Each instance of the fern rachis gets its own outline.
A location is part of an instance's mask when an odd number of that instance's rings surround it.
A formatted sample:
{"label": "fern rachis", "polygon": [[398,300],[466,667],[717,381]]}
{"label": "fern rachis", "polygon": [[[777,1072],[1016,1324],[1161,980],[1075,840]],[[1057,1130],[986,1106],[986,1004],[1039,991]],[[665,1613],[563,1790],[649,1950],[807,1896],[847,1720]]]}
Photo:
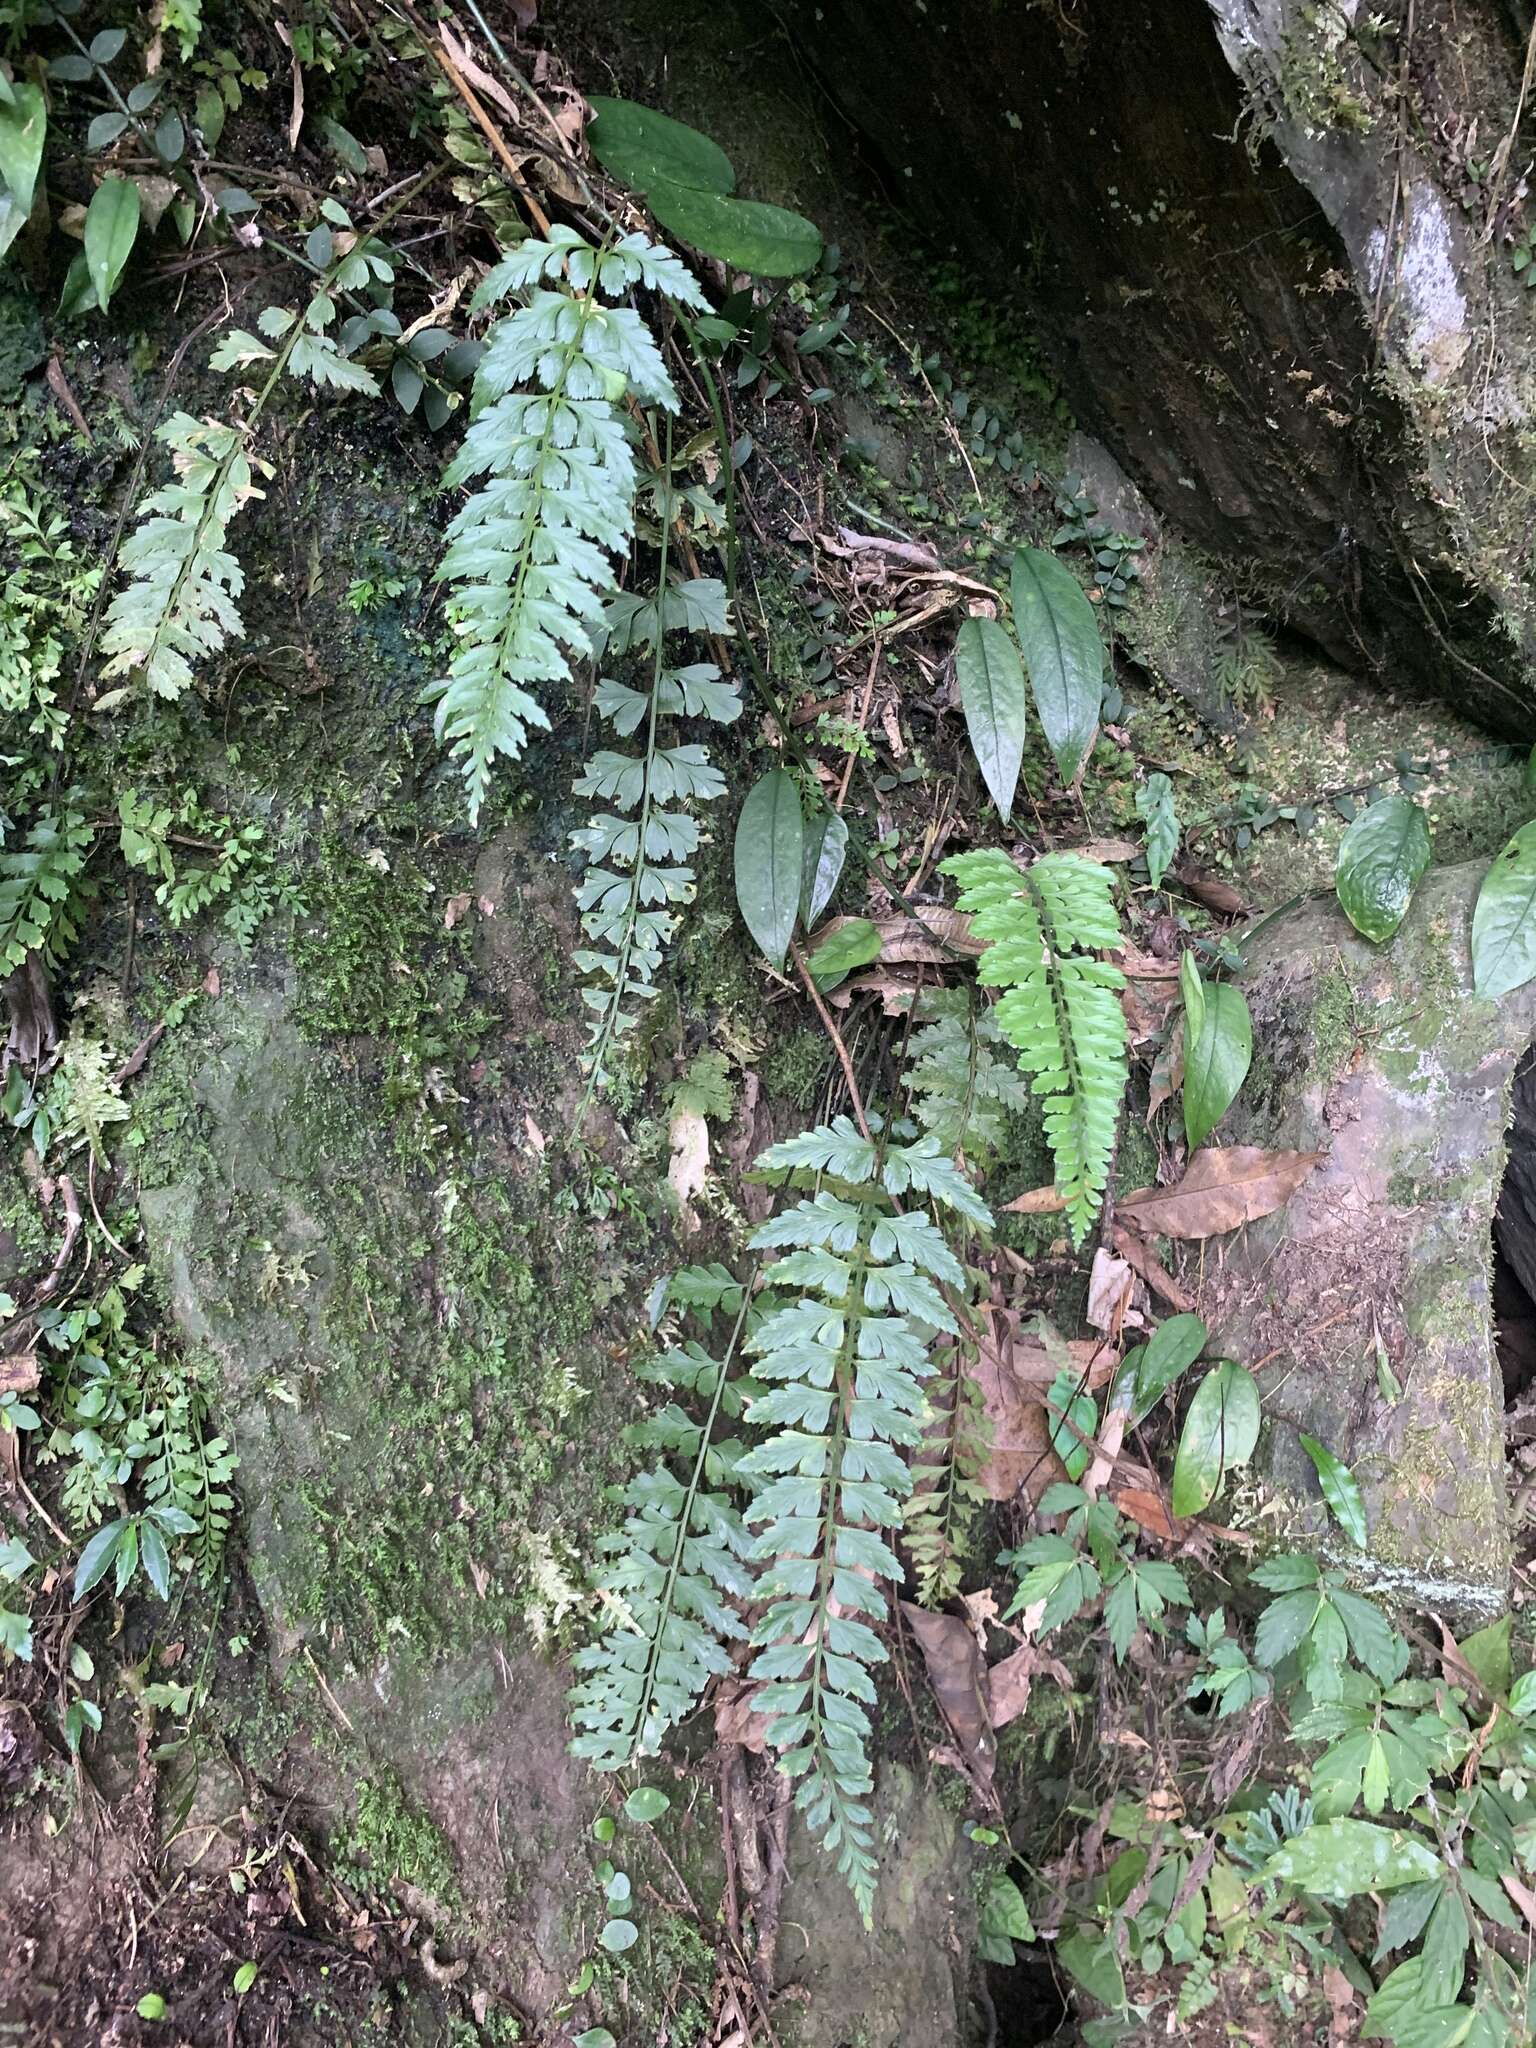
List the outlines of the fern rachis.
{"label": "fern rachis", "polygon": [[1125,977],[1096,955],[1121,943],[1110,870],[1069,853],[1046,855],[1022,871],[998,849],[953,856],[941,865],[960,883],[959,909],[971,915],[973,936],[988,942],[977,971],[981,982],[1005,990],[996,1007],[997,1023],[1033,1077],[1033,1092],[1042,1098],[1045,1129],[1074,1238],[1081,1245],[1102,1201],[1127,1074],[1124,1018],[1119,998]]}

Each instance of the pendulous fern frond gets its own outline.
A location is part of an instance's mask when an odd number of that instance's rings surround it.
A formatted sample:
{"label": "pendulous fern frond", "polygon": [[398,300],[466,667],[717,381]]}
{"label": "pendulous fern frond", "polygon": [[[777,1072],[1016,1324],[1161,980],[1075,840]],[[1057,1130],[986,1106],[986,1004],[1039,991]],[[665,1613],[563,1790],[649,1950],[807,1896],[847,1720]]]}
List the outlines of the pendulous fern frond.
{"label": "pendulous fern frond", "polygon": [[971,916],[973,936],[988,942],[977,969],[980,982],[1005,990],[995,1009],[997,1023],[1033,1080],[1033,1092],[1042,1098],[1045,1128],[1074,1240],[1080,1246],[1101,1206],[1127,1074],[1124,1018],[1119,999],[1125,977],[1095,955],[1121,944],[1110,870],[1070,853],[1045,855],[1022,872],[1006,854],[994,849],[953,856],[941,865],[960,885],[959,908]]}
{"label": "pendulous fern frond", "polygon": [[449,546],[437,574],[452,585],[451,614],[458,643],[447,677],[433,687],[438,738],[463,765],[471,819],[478,818],[495,758],[521,755],[531,727],[548,729],[549,716],[529,686],[568,681],[571,657],[590,656],[605,597],[615,588],[614,559],[627,554],[633,532],[636,473],[621,406],[626,397],[675,413],[679,402],[657,346],[638,311],[617,301],[639,286],[687,308],[704,308],[703,293],[675,256],[635,233],[596,251],[568,228],[554,227],[548,240],[523,242],[484,280],[471,305],[478,311],[523,291],[528,301],[494,325],[475,375],[472,424],[444,479],[448,487],[484,480],[449,526]]}
{"label": "pendulous fern frond", "polygon": [[996,1152],[1002,1143],[1007,1112],[1026,1108],[1031,1095],[1010,1055],[994,1049],[1006,1043],[992,1008],[977,1011],[965,989],[923,990],[917,1023],[910,1037],[904,1079],[912,1097],[912,1114],[950,1153],[962,1153],[973,1163]]}
{"label": "pendulous fern frond", "polygon": [[866,1140],[845,1117],[764,1152],[758,1168],[825,1175],[830,1181],[758,1228],[753,1248],[780,1254],[765,1268],[765,1283],[787,1292],[783,1305],[765,1315],[746,1345],[770,1389],[748,1401],[747,1424],[774,1432],[741,1460],[741,1469],[764,1483],[745,1519],[758,1530],[752,1555],[763,1568],[756,1593],[771,1604],[752,1632],[757,1699],[787,1777],[798,1780],[797,1804],[845,1877],[867,1923],[876,1881],[869,1746],[875,1689],[868,1669],[887,1655],[874,1627],[889,1611],[883,1580],[900,1579],[900,1566],[882,1532],[897,1528],[913,1481],[902,1452],[921,1443],[932,1336],[959,1330],[939,1289],[964,1285],[964,1273],[927,1209],[899,1210],[897,1200],[913,1193],[978,1223],[989,1213],[931,1135],[908,1145]]}
{"label": "pendulous fern frond", "polygon": [[610,1559],[593,1580],[615,1620],[604,1639],[576,1654],[576,1668],[585,1675],[569,1695],[575,1753],[603,1770],[618,1769],[658,1747],[665,1732],[692,1711],[710,1678],[733,1668],[723,1644],[746,1634],[728,1597],[747,1598],[752,1577],[743,1561],[750,1545],[737,1510],[718,1487],[734,1478],[733,1446],[713,1440],[717,1419],[740,1414],[744,1381],[732,1373],[749,1310],[748,1290],[719,1267],[675,1274],[662,1298],[692,1305],[706,1322],[716,1306],[734,1317],[730,1338],[719,1361],[696,1341],[669,1351],[642,1370],[641,1376],[702,1403],[703,1421],[697,1420],[673,1401],[627,1432],[632,1444],[660,1453],[657,1463],[627,1483],[621,1498],[628,1512],[621,1530],[603,1542]]}

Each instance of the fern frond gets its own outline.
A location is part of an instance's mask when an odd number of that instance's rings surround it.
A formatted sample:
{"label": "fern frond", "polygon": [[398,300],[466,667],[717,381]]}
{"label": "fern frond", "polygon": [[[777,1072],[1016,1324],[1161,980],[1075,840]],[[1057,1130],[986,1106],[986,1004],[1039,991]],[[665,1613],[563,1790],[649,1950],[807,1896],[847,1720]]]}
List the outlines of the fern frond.
{"label": "fern frond", "polygon": [[932,1419],[912,1465],[912,1493],[905,1506],[902,1541],[913,1566],[918,1602],[936,1609],[959,1596],[962,1572],[980,1509],[988,1497],[979,1477],[992,1449],[991,1428],[976,1380],[969,1369],[967,1346],[958,1342],[949,1348],[927,1393]]}
{"label": "fern frond", "polygon": [[752,1633],[757,1700],[807,1823],[833,1853],[867,1923],[876,1881],[869,1746],[874,1666],[887,1655],[874,1626],[889,1610],[883,1581],[900,1577],[900,1567],[882,1532],[899,1526],[912,1479],[901,1452],[922,1442],[930,1335],[959,1329],[939,1289],[963,1276],[931,1215],[895,1211],[892,1200],[916,1187],[969,1216],[988,1214],[929,1139],[881,1148],[840,1119],[766,1151],[757,1164],[764,1169],[820,1167],[837,1175],[840,1189],[806,1196],[754,1233],[753,1247],[778,1253],[764,1279],[792,1297],[765,1317],[748,1342],[768,1390],[748,1402],[747,1423],[775,1432],[742,1459],[741,1469],[764,1483],[745,1519],[757,1529],[752,1556],[765,1567],[757,1591],[770,1605]]}
{"label": "fern frond", "polygon": [[1033,1092],[1042,1098],[1045,1129],[1075,1243],[1081,1244],[1101,1205],[1127,1074],[1124,1019],[1118,996],[1125,980],[1117,969],[1093,956],[1121,943],[1110,870],[1069,853],[1046,855],[1021,872],[1002,851],[985,850],[952,857],[941,866],[961,884],[959,908],[971,916],[973,936],[988,942],[977,971],[980,982],[1005,990],[996,1007],[996,1022],[1033,1078]]}
{"label": "fern frond", "polygon": [[993,1048],[1006,1042],[991,1008],[976,1012],[964,989],[939,989],[922,993],[919,1023],[910,1036],[905,1080],[913,1095],[912,1111],[918,1122],[950,1153],[962,1152],[973,1161],[995,1152],[1002,1144],[1007,1112],[1025,1109],[1031,1096],[1010,1056],[1000,1056]]}
{"label": "fern frond", "polygon": [[[626,396],[675,413],[677,396],[650,331],[632,306],[605,304],[641,284],[690,307],[704,301],[678,259],[632,234],[608,251],[596,251],[563,227],[510,253],[483,283],[474,303],[478,309],[525,290],[528,302],[496,323],[475,373],[472,425],[444,480],[448,486],[486,479],[449,527],[449,546],[436,574],[453,585],[451,614],[459,644],[446,678],[432,686],[438,738],[463,765],[471,819],[478,818],[495,758],[520,756],[531,728],[548,729],[549,718],[530,686],[570,680],[570,660],[591,654],[605,596],[615,588],[614,558],[625,555],[632,539],[636,472],[619,405]],[[559,278],[566,289],[549,290],[539,281]]]}
{"label": "fern frond", "polygon": [[244,633],[236,602],[243,588],[243,571],[225,547],[228,524],[245,502],[261,494],[255,485],[243,429],[178,413],[156,432],[171,450],[175,477],[141,503],[138,524],[121,549],[119,563],[130,579],[109,605],[101,646],[108,659],[103,674],[112,677],[138,671],[154,695],[174,700],[192,686],[194,665]]}
{"label": "fern frond", "polygon": [[672,1278],[680,1300],[698,1299],[701,1279],[707,1306],[717,1306],[734,1291],[736,1319],[725,1355],[717,1362],[697,1343],[669,1352],[645,1369],[640,1376],[708,1403],[702,1423],[672,1402],[628,1432],[632,1443],[663,1453],[661,1461],[629,1482],[621,1496],[628,1513],[621,1530],[603,1542],[611,1560],[593,1578],[615,1621],[603,1640],[577,1653],[576,1667],[586,1674],[569,1695],[571,1718],[579,1732],[571,1749],[601,1770],[618,1769],[658,1747],[665,1732],[692,1711],[710,1678],[733,1668],[724,1645],[746,1633],[728,1599],[748,1596],[752,1579],[743,1561],[749,1546],[739,1514],[719,1486],[735,1477],[732,1450],[713,1441],[717,1419],[741,1412],[742,1387],[731,1371],[748,1311],[747,1291],[734,1281],[696,1270]]}
{"label": "fern frond", "polygon": [[80,813],[67,809],[42,813],[29,827],[22,847],[0,851],[0,969],[7,973],[21,966],[29,954],[37,953],[48,970],[57,967],[78,934],[80,899],[84,871],[95,834]]}

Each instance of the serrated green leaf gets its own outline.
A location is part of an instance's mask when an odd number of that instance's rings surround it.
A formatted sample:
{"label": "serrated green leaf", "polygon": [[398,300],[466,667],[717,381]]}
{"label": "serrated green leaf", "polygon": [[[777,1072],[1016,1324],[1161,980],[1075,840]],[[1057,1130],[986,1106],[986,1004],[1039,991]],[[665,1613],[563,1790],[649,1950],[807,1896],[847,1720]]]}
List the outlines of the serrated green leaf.
{"label": "serrated green leaf", "polygon": [[1186,1035],[1182,1097],[1187,1144],[1192,1152],[1202,1144],[1236,1098],[1250,1067],[1253,1047],[1252,1024],[1248,1004],[1241,991],[1226,983],[1204,985],[1200,1029],[1192,1040]]}
{"label": "serrated green leaf", "polygon": [[97,188],[87,210],[84,232],[84,250],[87,270],[99,309],[105,312],[138,234],[141,212],[141,196],[136,183],[121,177],[108,177]]}
{"label": "serrated green leaf", "polygon": [[735,838],[734,861],[737,901],[748,929],[774,968],[782,970],[794,930],[803,876],[804,824],[798,787],[787,770],[775,769],[758,780],[742,805]]}
{"label": "serrated green leaf", "polygon": [[1257,1441],[1261,1419],[1259,1392],[1251,1373],[1234,1361],[1221,1361],[1201,1381],[1186,1416],[1176,1456],[1171,1491],[1172,1512],[1180,1516],[1198,1515],[1216,1496],[1227,1473],[1249,1461]]}
{"label": "serrated green leaf", "polygon": [[1022,760],[1026,726],[1026,685],[1022,666],[1009,635],[996,620],[968,617],[961,624],[955,644],[956,674],[970,742],[986,786],[1004,821],[1009,820]]}
{"label": "serrated green leaf", "polygon": [[1402,923],[1417,885],[1432,857],[1429,829],[1422,809],[1405,795],[1388,795],[1373,804],[1351,822],[1340,845],[1336,867],[1336,889],[1339,901],[1356,930],[1378,944],[1390,938]]}
{"label": "serrated green leaf", "polygon": [[1491,999],[1509,993],[1536,976],[1536,820],[1521,827],[1493,861],[1480,888],[1473,916],[1472,951],[1476,994]]}
{"label": "serrated green leaf", "polygon": [[1312,1436],[1302,1432],[1300,1442],[1316,1469],[1324,1497],[1346,1535],[1360,1550],[1367,1548],[1367,1526],[1363,1500],[1358,1483],[1349,1467]]}
{"label": "serrated green leaf", "polygon": [[1011,571],[1013,622],[1043,731],[1064,783],[1073,784],[1090,753],[1097,733],[1103,686],[1103,645],[1092,606],[1071,571],[1052,554],[1036,547],[1016,550]]}

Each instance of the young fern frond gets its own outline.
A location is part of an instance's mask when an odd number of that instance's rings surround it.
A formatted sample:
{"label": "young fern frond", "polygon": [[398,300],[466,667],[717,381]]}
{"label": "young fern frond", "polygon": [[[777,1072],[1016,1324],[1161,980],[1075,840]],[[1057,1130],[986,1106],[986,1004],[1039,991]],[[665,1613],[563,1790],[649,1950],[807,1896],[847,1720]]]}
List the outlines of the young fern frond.
{"label": "young fern frond", "polygon": [[883,1581],[900,1577],[900,1565],[881,1532],[897,1528],[912,1481],[902,1451],[921,1442],[932,1333],[959,1331],[939,1288],[963,1286],[964,1274],[930,1213],[897,1210],[895,1200],[914,1192],[977,1223],[989,1220],[987,1211],[932,1136],[909,1145],[873,1143],[842,1118],[770,1149],[757,1161],[761,1170],[808,1170],[832,1180],[758,1228],[752,1246],[781,1254],[766,1267],[765,1280],[792,1297],[764,1317],[747,1344],[769,1389],[749,1401],[747,1422],[775,1432],[742,1459],[742,1469],[766,1483],[746,1514],[758,1530],[752,1556],[765,1567],[756,1591],[771,1604],[753,1631],[757,1701],[786,1775],[799,1781],[797,1804],[836,1861],[868,1923],[876,1880],[869,1745],[875,1689],[868,1669],[887,1655],[873,1625],[889,1611]]}
{"label": "young fern frond", "polygon": [[452,584],[451,614],[458,643],[447,677],[433,686],[438,738],[463,765],[471,820],[479,816],[495,757],[521,755],[531,727],[549,728],[548,714],[528,686],[568,681],[571,657],[590,655],[604,597],[615,587],[614,559],[627,554],[633,532],[636,471],[620,406],[627,396],[674,413],[679,403],[659,351],[638,311],[617,301],[638,285],[695,310],[707,302],[678,259],[635,234],[595,251],[570,229],[555,227],[548,240],[520,244],[484,281],[471,304],[476,311],[523,291],[528,301],[495,325],[475,374],[472,426],[445,477],[446,486],[485,480],[452,522],[438,577]]}
{"label": "young fern frond", "polygon": [[710,1678],[732,1669],[724,1644],[746,1634],[727,1597],[747,1597],[752,1578],[743,1561],[749,1545],[738,1511],[717,1488],[734,1477],[734,1446],[713,1439],[718,1418],[741,1413],[743,1382],[731,1374],[749,1310],[748,1289],[714,1269],[697,1276],[710,1286],[689,1289],[690,1274],[672,1276],[678,1298],[722,1307],[735,1318],[725,1353],[718,1362],[695,1341],[667,1353],[643,1370],[641,1376],[706,1403],[702,1422],[674,1401],[627,1432],[632,1443],[662,1453],[655,1466],[628,1482],[621,1499],[629,1511],[622,1529],[603,1543],[611,1558],[594,1579],[615,1620],[605,1638],[576,1654],[576,1668],[586,1674],[569,1694],[575,1753],[603,1770],[617,1769],[658,1748],[663,1735],[693,1709]]}
{"label": "young fern frond", "polygon": [[928,1386],[928,1403],[932,1418],[912,1466],[912,1493],[905,1506],[902,1541],[914,1571],[918,1602],[936,1609],[959,1596],[963,1563],[970,1551],[979,1510],[988,1497],[979,1477],[992,1450],[991,1429],[979,1388],[969,1367],[970,1351],[962,1339],[941,1353],[935,1378]]}
{"label": "young fern frond", "polygon": [[1081,1245],[1101,1205],[1127,1076],[1124,1018],[1119,999],[1125,977],[1094,955],[1121,944],[1110,870],[1070,853],[1046,855],[1022,872],[1001,850],[983,850],[952,857],[941,866],[962,885],[957,906],[972,917],[972,935],[988,943],[977,970],[980,982],[1005,990],[995,1009],[997,1023],[1033,1079],[1033,1092],[1042,1098],[1045,1129],[1075,1243]]}
{"label": "young fern frond", "polygon": [[912,1114],[950,1153],[962,1152],[973,1161],[996,1152],[1002,1143],[1007,1112],[1026,1108],[1031,1095],[1011,1057],[993,1050],[1006,1042],[992,1009],[976,1010],[964,989],[935,989],[920,995],[919,1022],[911,1034],[904,1078],[912,1097]]}
{"label": "young fern frond", "polygon": [[243,587],[243,571],[224,546],[230,521],[248,500],[261,495],[254,482],[245,428],[176,414],[156,432],[172,454],[174,479],[140,503],[136,528],[121,548],[119,563],[129,579],[110,604],[102,637],[106,678],[138,671],[153,695],[175,700],[193,686],[195,664],[244,634],[237,602]]}
{"label": "young fern frond", "polygon": [[588,1080],[572,1125],[578,1135],[592,1100],[608,1079],[608,1059],[638,1021],[633,1005],[653,998],[662,955],[677,926],[673,907],[693,900],[695,876],[690,861],[700,842],[699,825],[685,805],[715,799],[726,786],[701,745],[660,745],[659,722],[683,712],[729,724],[741,713],[739,694],[710,663],[669,670],[664,665],[664,643],[673,623],[667,569],[670,532],[662,528],[659,597],[648,613],[653,656],[648,696],[606,678],[599,686],[596,706],[622,736],[634,732],[644,719],[645,751],[641,756],[600,750],[575,785],[575,792],[616,806],[571,835],[571,846],[591,863],[576,892],[589,947],[576,953],[576,965],[597,982],[581,992],[592,1015],[589,1048],[583,1059]]}

